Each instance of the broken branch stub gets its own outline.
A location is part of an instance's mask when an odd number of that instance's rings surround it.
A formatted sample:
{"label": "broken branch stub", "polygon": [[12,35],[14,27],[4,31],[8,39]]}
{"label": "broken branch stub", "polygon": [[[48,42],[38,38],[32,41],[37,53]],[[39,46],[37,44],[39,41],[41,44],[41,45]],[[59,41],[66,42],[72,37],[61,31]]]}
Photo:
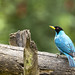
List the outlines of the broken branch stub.
{"label": "broken branch stub", "polygon": [[31,35],[30,31],[26,29],[27,30],[19,31],[10,35],[10,44],[14,46],[24,47],[23,57],[24,55],[23,60],[24,58],[24,75],[39,75],[38,71],[39,73],[38,68],[38,63],[37,50],[36,46],[34,42],[35,41],[31,41]]}
{"label": "broken branch stub", "polygon": [[[27,30],[20,31],[20,30],[15,33],[11,33],[10,36],[9,44],[15,46],[23,47],[27,45],[25,45],[26,43],[26,41],[29,37],[31,41],[30,32],[30,31],[26,29]],[[27,39],[27,37],[28,37],[28,38]],[[27,40],[27,42],[28,42],[28,41]]]}

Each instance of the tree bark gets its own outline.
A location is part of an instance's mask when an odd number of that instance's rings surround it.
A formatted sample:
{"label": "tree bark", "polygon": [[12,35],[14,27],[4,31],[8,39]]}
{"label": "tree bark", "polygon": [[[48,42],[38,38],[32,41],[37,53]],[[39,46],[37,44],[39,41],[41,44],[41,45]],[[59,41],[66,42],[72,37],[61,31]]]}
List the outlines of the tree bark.
{"label": "tree bark", "polygon": [[[6,45],[0,44],[0,75],[23,75],[24,63],[23,63],[24,61],[23,54],[24,50],[28,50],[30,49],[30,50],[33,54],[32,59],[35,59],[33,65],[31,69],[30,67],[30,73],[32,73],[32,69],[34,72],[36,72],[38,71],[34,71],[34,69],[38,68],[39,65],[39,69],[40,75],[75,75],[75,68],[73,68],[69,67],[69,64],[67,59],[66,56],[57,56],[56,54],[44,52],[39,52],[38,50],[38,61],[36,60],[37,58],[36,54],[37,50],[37,48],[34,42],[32,41],[29,42],[29,44],[22,40],[26,40],[26,38],[22,38],[24,37],[19,33],[22,33],[24,35],[22,32],[18,31],[17,38],[16,35],[17,32],[13,34],[10,35],[10,44],[12,45]],[[28,61],[28,58],[27,60],[25,59],[26,62],[25,63],[28,63],[30,60],[32,63],[31,57]],[[16,47],[16,46],[20,46],[21,47]],[[38,67],[36,64],[38,63]],[[26,34],[28,31],[26,32],[25,30]],[[26,46],[25,47],[25,48],[22,47]],[[13,45],[15,46],[10,46]],[[27,49],[28,47],[29,49]],[[27,54],[26,52],[25,54]],[[39,73],[36,73],[37,74]]]}
{"label": "tree bark", "polygon": [[[4,74],[7,75],[19,75],[23,74],[23,66],[24,68],[23,59],[23,54],[24,48],[20,47],[18,47],[7,45],[0,44],[0,75],[2,75],[2,73],[10,73],[8,74]],[[40,71],[40,75],[61,75],[59,74],[64,75],[75,75],[75,68],[73,68],[69,67],[69,64],[67,59],[66,56],[58,56],[57,58],[57,55],[52,53],[42,52],[38,52],[38,64]]]}

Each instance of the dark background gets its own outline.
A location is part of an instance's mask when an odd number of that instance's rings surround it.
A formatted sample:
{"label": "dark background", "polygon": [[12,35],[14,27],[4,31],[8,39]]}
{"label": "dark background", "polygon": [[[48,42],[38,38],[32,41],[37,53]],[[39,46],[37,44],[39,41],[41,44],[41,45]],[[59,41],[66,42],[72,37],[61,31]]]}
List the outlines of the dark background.
{"label": "dark background", "polygon": [[75,0],[0,0],[0,43],[7,44],[9,44],[9,34],[12,33],[13,33],[19,30],[30,29],[32,37],[32,41],[33,39],[36,43],[37,44],[38,50],[43,51],[51,52],[55,53],[58,52],[58,51],[55,45],[54,40],[55,32],[50,27],[49,29],[49,25],[57,25],[62,27],[66,33],[72,40],[75,45]]}

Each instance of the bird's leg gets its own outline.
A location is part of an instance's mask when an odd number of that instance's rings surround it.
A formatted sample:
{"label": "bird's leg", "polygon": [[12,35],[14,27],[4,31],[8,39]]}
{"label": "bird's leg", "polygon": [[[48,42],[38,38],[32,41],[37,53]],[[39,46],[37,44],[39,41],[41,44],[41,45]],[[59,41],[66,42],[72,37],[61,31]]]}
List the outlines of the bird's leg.
{"label": "bird's leg", "polygon": [[61,51],[60,53],[56,53],[57,57],[57,58],[61,56],[59,55],[64,55]]}
{"label": "bird's leg", "polygon": [[60,54],[60,55],[64,55],[61,51]]}
{"label": "bird's leg", "polygon": [[60,53],[56,53],[56,56],[57,58],[60,57]]}

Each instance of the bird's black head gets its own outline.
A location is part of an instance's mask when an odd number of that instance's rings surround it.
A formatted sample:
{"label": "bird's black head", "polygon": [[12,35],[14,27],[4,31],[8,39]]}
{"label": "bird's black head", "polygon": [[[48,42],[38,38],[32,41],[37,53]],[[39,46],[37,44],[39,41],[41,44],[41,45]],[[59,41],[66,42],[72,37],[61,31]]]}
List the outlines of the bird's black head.
{"label": "bird's black head", "polygon": [[57,33],[57,34],[62,30],[63,30],[61,27],[57,26],[48,26],[50,27],[56,31]]}
{"label": "bird's black head", "polygon": [[55,28],[55,32],[56,30],[57,34],[62,30],[64,30],[62,28],[58,26],[54,26]]}

